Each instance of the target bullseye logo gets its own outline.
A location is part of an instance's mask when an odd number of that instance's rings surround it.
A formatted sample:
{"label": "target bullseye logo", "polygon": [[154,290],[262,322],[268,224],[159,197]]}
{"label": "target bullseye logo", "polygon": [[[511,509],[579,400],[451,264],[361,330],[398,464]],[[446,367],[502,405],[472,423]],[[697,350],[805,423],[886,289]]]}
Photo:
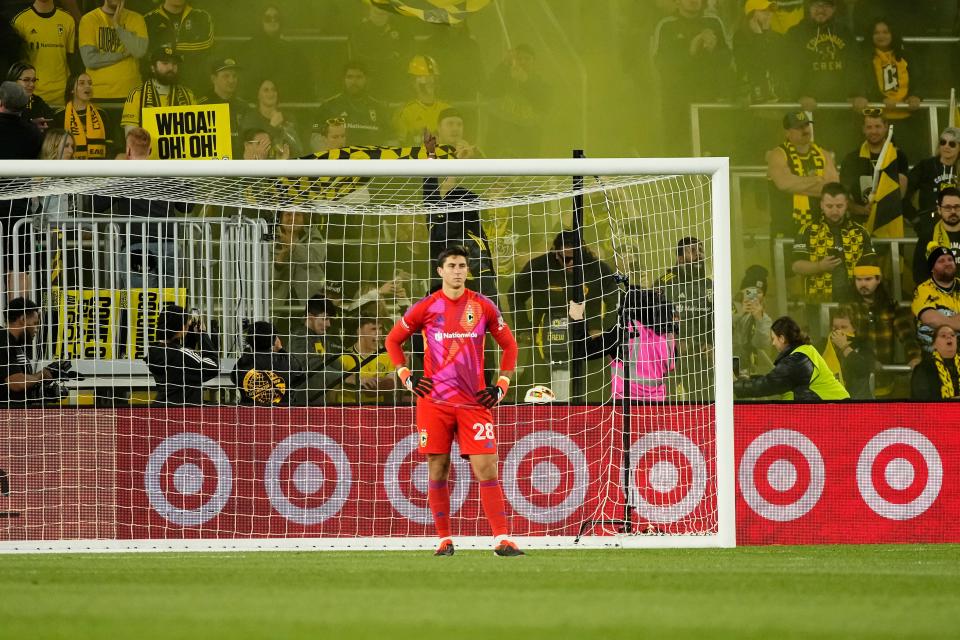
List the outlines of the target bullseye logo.
{"label": "target bullseye logo", "polygon": [[[644,519],[653,523],[671,523],[679,521],[693,512],[700,504],[705,496],[708,476],[706,461],[700,448],[686,436],[674,431],[656,431],[641,437],[630,447],[630,484],[629,488],[630,502]],[[642,463],[645,471],[646,481],[643,491],[638,485],[637,476]]]}
{"label": "target bullseye logo", "polygon": [[[231,496],[233,484],[233,469],[228,457],[218,443],[202,434],[182,433],[165,438],[151,453],[145,471],[145,487],[150,504],[159,515],[168,521],[181,526],[195,526],[205,523],[219,514]],[[216,485],[208,499],[203,493],[209,477],[215,478]],[[206,471],[212,465],[212,475]],[[183,451],[183,456],[174,456]]]}
{"label": "target bullseye logo", "polygon": [[[404,517],[420,524],[433,524],[433,518],[429,508],[416,505],[405,493],[403,488],[407,483],[401,481],[401,470],[408,457],[418,449],[419,434],[415,433],[402,439],[396,444],[386,460],[384,471],[384,484],[387,496],[394,509]],[[452,486],[450,496],[450,507],[451,515],[455,514],[462,506],[470,490],[471,471],[468,463],[461,458],[458,445],[454,441],[450,454],[452,471],[450,478]],[[426,498],[429,482],[429,474],[426,460],[414,463],[409,475],[410,484]]]}
{"label": "target bullseye logo", "polygon": [[825,466],[820,451],[810,439],[797,431],[786,429],[775,429],[759,435],[746,449],[741,460],[738,479],[743,497],[752,510],[765,519],[780,522],[795,520],[809,512],[819,501],[825,485]]}
{"label": "target bullseye logo", "polygon": [[[315,525],[323,522],[339,512],[348,498],[352,487],[352,472],[350,462],[340,445],[329,437],[314,432],[300,432],[287,437],[274,448],[267,462],[264,473],[264,482],[267,495],[273,508],[285,518],[302,525]],[[322,464],[314,459],[313,451],[319,451],[334,468],[336,476],[331,482],[325,475]],[[301,496],[293,497],[287,493],[294,488]],[[322,495],[332,481],[332,488],[326,498]],[[311,504],[320,501],[316,506]]]}
{"label": "target bullseye logo", "polygon": [[879,433],[870,440],[861,452],[857,466],[857,482],[860,493],[866,504],[880,516],[893,520],[909,520],[925,512],[934,502],[940,493],[943,477],[942,461],[934,444],[920,432],[906,428],[892,428]]}
{"label": "target bullseye logo", "polygon": [[[563,521],[572,515],[584,502],[589,482],[589,472],[585,455],[576,443],[566,435],[551,431],[539,431],[523,436],[512,448],[503,463],[503,484],[505,495],[517,513],[530,521],[545,524]],[[563,458],[530,455],[546,449],[559,452]]]}

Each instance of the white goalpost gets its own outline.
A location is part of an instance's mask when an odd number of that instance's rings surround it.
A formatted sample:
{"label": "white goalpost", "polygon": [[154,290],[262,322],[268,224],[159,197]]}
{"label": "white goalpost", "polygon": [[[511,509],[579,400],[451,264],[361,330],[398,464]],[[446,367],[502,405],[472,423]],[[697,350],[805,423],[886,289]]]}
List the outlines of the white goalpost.
{"label": "white goalpost", "polygon": [[[0,369],[0,552],[433,549],[436,541],[412,393],[399,387],[382,339],[408,310],[438,286],[434,260],[441,247],[463,245],[469,254],[469,287],[494,301],[517,339],[520,359],[508,394],[492,414],[494,434],[512,539],[525,549],[728,547],[736,545],[733,425],[729,167],[727,158],[519,160],[390,159],[231,161],[0,161],[0,218],[3,222]],[[451,459],[451,524],[458,549],[488,549],[492,542],[474,477],[455,443]],[[432,335],[415,336],[404,346],[412,370],[420,372]],[[26,389],[6,383],[11,373],[46,370],[57,374]],[[486,376],[495,378],[501,351],[488,335],[485,348]],[[40,319],[26,330],[32,309],[34,302]]]}

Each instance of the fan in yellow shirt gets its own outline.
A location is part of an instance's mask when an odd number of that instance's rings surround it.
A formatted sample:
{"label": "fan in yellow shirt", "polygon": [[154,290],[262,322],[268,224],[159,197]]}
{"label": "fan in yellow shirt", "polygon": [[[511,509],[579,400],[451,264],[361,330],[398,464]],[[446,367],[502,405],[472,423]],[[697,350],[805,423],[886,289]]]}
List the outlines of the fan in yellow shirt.
{"label": "fan in yellow shirt", "polygon": [[83,15],[79,25],[79,41],[80,53],[87,71],[97,88],[98,100],[122,101],[142,82],[138,62],[147,52],[148,44],[146,25],[143,16],[124,7],[125,0],[104,0],[103,6]]}
{"label": "fan in yellow shirt", "polygon": [[440,113],[449,108],[449,104],[437,97],[436,80],[439,73],[435,61],[428,56],[418,55],[411,60],[407,72],[413,77],[416,97],[400,107],[394,118],[394,127],[401,145],[406,146],[418,145],[422,143],[422,133],[425,129],[431,132],[436,132]]}
{"label": "fan in yellow shirt", "polygon": [[50,105],[63,106],[66,86],[69,73],[68,55],[75,53],[75,37],[76,27],[73,17],[64,11],[56,7],[53,0],[36,0],[32,5],[19,12],[11,22],[14,28],[26,42],[29,62],[37,69],[38,81],[35,92]]}

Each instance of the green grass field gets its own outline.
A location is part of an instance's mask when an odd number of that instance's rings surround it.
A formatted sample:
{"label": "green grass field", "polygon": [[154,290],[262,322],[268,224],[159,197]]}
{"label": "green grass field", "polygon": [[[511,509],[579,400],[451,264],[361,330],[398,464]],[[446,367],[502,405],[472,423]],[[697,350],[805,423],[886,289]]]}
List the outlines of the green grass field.
{"label": "green grass field", "polygon": [[728,550],[676,550],[538,551],[519,559],[497,558],[482,552],[459,552],[454,558],[434,558],[427,552],[369,552],[59,555],[0,555],[0,638],[367,638],[384,640],[436,638],[632,638],[941,638],[960,637],[960,545],[901,545],[889,546],[754,547]]}

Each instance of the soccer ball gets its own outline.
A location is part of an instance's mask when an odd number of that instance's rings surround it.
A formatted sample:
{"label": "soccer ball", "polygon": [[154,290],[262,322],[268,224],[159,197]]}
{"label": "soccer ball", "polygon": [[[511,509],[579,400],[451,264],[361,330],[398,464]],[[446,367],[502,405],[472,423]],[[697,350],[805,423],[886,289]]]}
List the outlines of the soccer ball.
{"label": "soccer ball", "polygon": [[557,399],[553,391],[549,388],[543,385],[537,385],[529,388],[525,395],[524,402],[534,404],[547,404]]}

